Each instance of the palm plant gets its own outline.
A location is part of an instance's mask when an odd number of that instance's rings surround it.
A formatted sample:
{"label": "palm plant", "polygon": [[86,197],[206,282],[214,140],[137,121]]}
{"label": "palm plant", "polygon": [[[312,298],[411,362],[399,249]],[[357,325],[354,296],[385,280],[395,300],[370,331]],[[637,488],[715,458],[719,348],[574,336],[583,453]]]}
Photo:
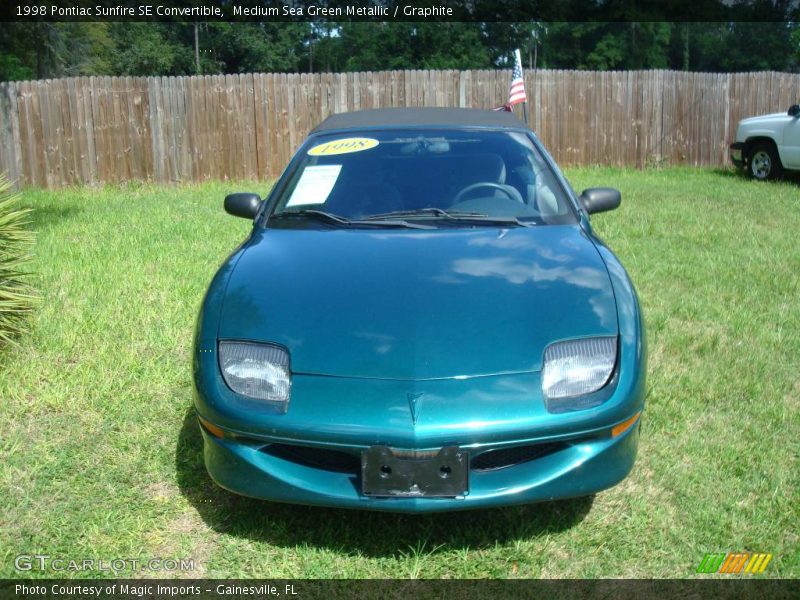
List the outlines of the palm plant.
{"label": "palm plant", "polygon": [[8,180],[0,173],[0,346],[13,342],[15,338],[26,330],[29,315],[33,308],[33,304],[36,296],[28,281],[29,273],[24,269],[30,258],[30,252],[34,239],[34,234],[29,228],[28,214],[31,210],[19,207],[20,195],[14,192]]}

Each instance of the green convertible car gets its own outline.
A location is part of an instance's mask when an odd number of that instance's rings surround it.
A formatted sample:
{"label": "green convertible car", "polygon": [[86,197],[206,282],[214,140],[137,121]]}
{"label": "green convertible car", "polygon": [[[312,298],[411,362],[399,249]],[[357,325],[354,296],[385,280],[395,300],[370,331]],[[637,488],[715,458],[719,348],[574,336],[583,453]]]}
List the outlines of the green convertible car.
{"label": "green convertible car", "polygon": [[257,194],[233,193],[224,200],[228,213],[254,220],[251,233],[214,276],[197,320],[193,365],[196,409],[203,434],[207,469],[218,485],[240,494],[284,502],[403,512],[443,511],[525,503],[591,494],[622,481],[634,464],[645,389],[646,352],[643,322],[635,290],[616,256],[593,234],[589,214],[618,207],[621,194],[611,188],[590,188],[577,196],[532,131],[510,113],[478,109],[374,109],[330,116],[310,134],[264,201]]}

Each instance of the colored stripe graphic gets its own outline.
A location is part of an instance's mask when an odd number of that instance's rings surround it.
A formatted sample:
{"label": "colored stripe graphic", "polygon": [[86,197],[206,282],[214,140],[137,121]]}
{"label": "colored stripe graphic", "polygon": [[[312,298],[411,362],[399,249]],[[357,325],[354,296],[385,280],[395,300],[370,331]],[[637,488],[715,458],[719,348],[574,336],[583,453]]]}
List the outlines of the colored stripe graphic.
{"label": "colored stripe graphic", "polygon": [[763,573],[771,559],[773,555],[765,553],[748,553],[714,553],[705,555],[696,570],[697,573],[718,573],[739,574],[743,571],[750,574]]}
{"label": "colored stripe graphic", "polygon": [[733,573],[739,573],[749,557],[749,553],[730,553],[727,562],[726,560],[727,569],[721,569],[720,572]]}
{"label": "colored stripe graphic", "polygon": [[726,558],[719,570],[720,573],[726,573],[730,572],[730,570],[738,555],[733,553],[729,553]]}
{"label": "colored stripe graphic", "polygon": [[706,554],[695,572],[699,573],[716,573],[726,556],[725,552],[720,554]]}
{"label": "colored stripe graphic", "polygon": [[773,555],[761,553],[759,554],[754,554],[745,569],[745,572],[750,573],[763,573],[767,565],[770,561]]}

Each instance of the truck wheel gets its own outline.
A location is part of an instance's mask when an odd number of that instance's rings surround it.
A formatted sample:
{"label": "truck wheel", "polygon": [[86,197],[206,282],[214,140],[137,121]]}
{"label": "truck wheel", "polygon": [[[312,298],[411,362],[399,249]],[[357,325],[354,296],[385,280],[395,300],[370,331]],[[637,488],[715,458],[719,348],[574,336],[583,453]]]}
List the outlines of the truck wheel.
{"label": "truck wheel", "polygon": [[773,145],[766,143],[759,143],[753,146],[749,154],[748,163],[748,172],[754,179],[763,180],[779,178],[782,174],[783,170],[780,160],[776,150]]}

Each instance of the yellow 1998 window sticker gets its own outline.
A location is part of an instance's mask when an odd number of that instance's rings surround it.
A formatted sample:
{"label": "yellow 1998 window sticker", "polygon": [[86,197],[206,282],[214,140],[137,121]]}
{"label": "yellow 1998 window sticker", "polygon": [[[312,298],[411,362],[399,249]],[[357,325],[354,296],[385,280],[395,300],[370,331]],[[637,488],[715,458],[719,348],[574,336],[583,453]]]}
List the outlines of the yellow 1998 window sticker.
{"label": "yellow 1998 window sticker", "polygon": [[344,138],[317,145],[312,148],[308,151],[308,155],[315,156],[326,156],[335,155],[358,152],[370,149],[379,145],[379,141],[372,138]]}

